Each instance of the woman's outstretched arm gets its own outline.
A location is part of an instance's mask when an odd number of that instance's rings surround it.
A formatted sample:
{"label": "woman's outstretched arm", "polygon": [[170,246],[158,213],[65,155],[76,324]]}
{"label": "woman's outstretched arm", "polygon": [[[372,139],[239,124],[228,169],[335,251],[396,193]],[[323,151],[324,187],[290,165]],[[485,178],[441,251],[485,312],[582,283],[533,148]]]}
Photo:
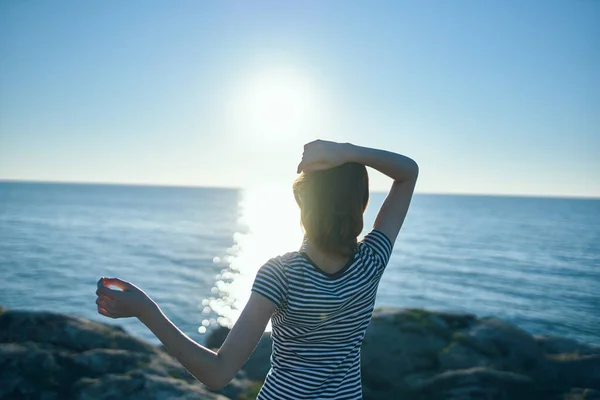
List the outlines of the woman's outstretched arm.
{"label": "woman's outstretched arm", "polygon": [[382,232],[394,243],[407,213],[417,180],[419,169],[415,161],[405,156],[388,151],[362,147],[346,143],[338,143],[319,140],[306,144],[302,161],[298,167],[298,172],[307,172],[334,167],[347,162],[356,162],[375,169],[393,179],[393,184],[375,220],[374,227]]}
{"label": "woman's outstretched arm", "polygon": [[[98,283],[97,298],[98,312],[103,315],[113,318],[136,317],[150,329],[154,334],[165,346],[171,355],[175,357],[193,376],[212,390],[218,390],[227,384],[235,375],[247,360],[257,345],[275,308],[273,303],[260,294],[253,292],[245,308],[220,349],[215,352],[198,344],[178,329],[162,312],[158,306],[140,289],[128,282],[115,278],[102,278]],[[122,291],[112,290],[107,286],[118,286]]]}

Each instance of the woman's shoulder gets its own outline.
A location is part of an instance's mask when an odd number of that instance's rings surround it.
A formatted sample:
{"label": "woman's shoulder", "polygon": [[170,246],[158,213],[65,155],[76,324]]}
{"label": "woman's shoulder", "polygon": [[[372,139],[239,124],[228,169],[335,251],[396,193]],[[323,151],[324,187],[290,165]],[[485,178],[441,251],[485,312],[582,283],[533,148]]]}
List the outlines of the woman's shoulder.
{"label": "woman's shoulder", "polygon": [[382,232],[376,229],[372,229],[357,245],[357,252],[362,255],[365,260],[369,262],[375,262],[382,269],[384,269],[390,259],[393,248],[393,245],[389,238]]}
{"label": "woman's shoulder", "polygon": [[268,261],[278,265],[282,267],[286,267],[288,268],[294,265],[298,261],[303,257],[300,251],[292,251],[285,253],[275,256]]}
{"label": "woman's shoulder", "polygon": [[268,260],[264,265],[271,265],[277,267],[278,269],[285,270],[293,267],[300,260],[302,256],[300,251],[289,251],[291,252],[284,253],[273,257]]}

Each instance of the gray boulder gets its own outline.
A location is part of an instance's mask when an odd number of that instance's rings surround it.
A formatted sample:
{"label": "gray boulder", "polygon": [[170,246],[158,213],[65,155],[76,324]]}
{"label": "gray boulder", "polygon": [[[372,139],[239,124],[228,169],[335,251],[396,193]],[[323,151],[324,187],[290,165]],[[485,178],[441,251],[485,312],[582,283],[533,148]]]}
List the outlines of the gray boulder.
{"label": "gray boulder", "polygon": [[[415,309],[380,309],[375,311],[366,335],[362,351],[362,375],[365,400],[404,399],[509,400],[600,400],[600,348],[564,338],[549,336],[534,336],[501,320],[490,318],[477,318],[472,315],[435,312]],[[248,400],[255,397],[270,367],[271,341],[270,334],[264,334],[256,349],[234,380],[219,393],[210,392],[194,378],[160,346],[153,346],[128,334],[120,328],[75,317],[43,312],[0,311],[0,399],[183,399]],[[207,345],[218,349],[230,330],[220,327],[207,336]]]}
{"label": "gray boulder", "polygon": [[44,312],[14,311],[5,311],[0,314],[0,399],[172,399],[176,398],[226,400],[225,396],[210,392],[202,385],[190,376],[185,369],[163,350],[131,336],[118,327],[106,325],[76,317]]}
{"label": "gray boulder", "polygon": [[365,400],[401,398],[410,399],[536,399],[543,400],[588,398],[569,395],[580,390],[591,399],[600,387],[600,348],[586,345],[568,339],[534,337],[521,329],[498,319],[490,318],[478,319],[471,315],[431,312],[423,310],[380,309],[375,311],[366,335],[362,351],[362,374]]}

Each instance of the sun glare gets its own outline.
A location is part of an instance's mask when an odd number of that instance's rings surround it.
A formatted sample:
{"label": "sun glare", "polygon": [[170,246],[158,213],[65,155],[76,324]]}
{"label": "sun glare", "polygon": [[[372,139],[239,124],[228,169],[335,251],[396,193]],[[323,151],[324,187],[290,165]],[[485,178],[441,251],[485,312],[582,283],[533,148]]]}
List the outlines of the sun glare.
{"label": "sun glare", "polygon": [[[240,228],[234,236],[234,245],[229,249],[226,257],[213,261],[228,266],[217,277],[216,285],[211,290],[214,296],[202,303],[208,313],[211,309],[220,315],[218,323],[231,326],[238,318],[250,295],[253,281],[259,268],[271,258],[300,248],[303,234],[300,224],[300,215],[292,193],[291,185],[295,172],[296,163],[300,161],[302,145],[317,136],[319,132],[328,129],[323,124],[328,111],[323,93],[313,79],[296,68],[267,68],[244,75],[231,86],[225,105],[226,115],[224,119],[229,126],[228,134],[233,134],[235,145],[252,154],[270,154],[263,160],[253,160],[246,170],[253,171],[244,179],[251,188],[245,190],[239,204],[240,215],[238,223]],[[299,158],[290,161],[292,156]]]}
{"label": "sun glare", "polygon": [[251,293],[251,287],[257,272],[260,267],[271,258],[300,248],[302,242],[303,234],[300,224],[300,217],[299,210],[295,202],[290,186],[285,188],[268,187],[256,188],[245,190],[239,205],[240,213],[239,224],[241,228],[234,236],[235,245],[230,249],[227,261],[229,265],[229,272],[218,281],[216,285],[218,296],[210,301],[210,308],[222,316],[220,323],[224,325],[230,325],[237,320]]}
{"label": "sun glare", "polygon": [[315,82],[307,75],[294,68],[270,68],[249,75],[236,84],[229,102],[229,115],[235,131],[268,140],[281,139],[301,136],[321,125],[322,113],[322,97]]}

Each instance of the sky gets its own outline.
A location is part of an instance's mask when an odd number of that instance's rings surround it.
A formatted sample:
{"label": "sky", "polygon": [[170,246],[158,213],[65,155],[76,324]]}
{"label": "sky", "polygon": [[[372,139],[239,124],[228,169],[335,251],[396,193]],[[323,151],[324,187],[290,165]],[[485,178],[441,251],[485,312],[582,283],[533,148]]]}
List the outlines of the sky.
{"label": "sky", "polygon": [[[0,2],[0,179],[234,187],[291,185],[304,143],[319,138],[385,149],[407,155],[420,164],[417,192],[600,197],[600,0],[532,1],[300,1],[296,2],[226,1],[72,1],[12,0]],[[372,188],[385,191],[391,181],[373,172]]]}

